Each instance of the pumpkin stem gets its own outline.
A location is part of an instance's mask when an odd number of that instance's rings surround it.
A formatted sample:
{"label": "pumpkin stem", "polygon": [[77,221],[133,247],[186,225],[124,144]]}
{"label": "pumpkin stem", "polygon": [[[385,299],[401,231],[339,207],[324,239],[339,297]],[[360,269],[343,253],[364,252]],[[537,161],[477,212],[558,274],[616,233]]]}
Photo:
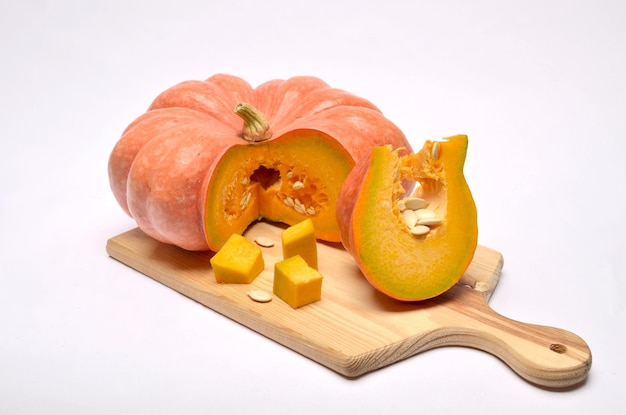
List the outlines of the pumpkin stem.
{"label": "pumpkin stem", "polygon": [[272,135],[269,125],[263,114],[251,105],[242,101],[235,108],[235,113],[243,119],[244,123],[241,133],[241,137],[248,142],[253,143],[264,141],[270,139]]}

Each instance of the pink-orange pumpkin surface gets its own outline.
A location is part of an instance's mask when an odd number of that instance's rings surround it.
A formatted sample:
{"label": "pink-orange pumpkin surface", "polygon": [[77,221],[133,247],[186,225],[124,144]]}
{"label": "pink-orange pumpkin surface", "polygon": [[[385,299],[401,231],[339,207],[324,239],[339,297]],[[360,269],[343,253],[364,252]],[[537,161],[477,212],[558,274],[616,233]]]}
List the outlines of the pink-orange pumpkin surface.
{"label": "pink-orange pumpkin surface", "polygon": [[319,78],[304,76],[266,82],[255,89],[242,79],[233,75],[219,74],[202,81],[184,81],[159,94],[149,108],[126,128],[110,155],[108,169],[111,188],[120,206],[133,218],[144,232],[158,240],[190,250],[218,250],[232,233],[242,233],[250,223],[261,218],[292,225],[310,217],[314,223],[317,238],[329,241],[340,241],[335,214],[337,199],[342,184],[356,162],[368,156],[372,147],[385,144],[411,149],[404,134],[369,101],[342,90],[331,87]]}

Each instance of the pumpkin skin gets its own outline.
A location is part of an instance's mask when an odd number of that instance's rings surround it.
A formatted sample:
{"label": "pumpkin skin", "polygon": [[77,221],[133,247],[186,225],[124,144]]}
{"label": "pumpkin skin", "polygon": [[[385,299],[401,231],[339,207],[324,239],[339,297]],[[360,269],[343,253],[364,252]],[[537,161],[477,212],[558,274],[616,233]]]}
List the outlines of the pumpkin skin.
{"label": "pumpkin skin", "polygon": [[[337,199],[342,183],[356,163],[368,155],[373,146],[388,144],[410,148],[404,134],[369,101],[339,89],[332,88],[319,78],[306,76],[267,82],[254,89],[245,80],[231,75],[219,74],[202,81],[184,81],[158,95],[148,109],[127,127],[111,153],[108,167],[110,184],[115,198],[127,214],[134,218],[141,229],[155,239],[189,250],[219,250],[232,233],[241,233],[254,221],[262,218],[293,225],[309,217],[313,220],[317,238],[334,242],[341,240],[335,214]],[[292,203],[296,198],[302,205],[296,209]]]}
{"label": "pumpkin skin", "polygon": [[[434,297],[446,291],[460,279],[472,260],[477,245],[478,231],[476,206],[463,173],[468,141],[466,136],[461,135],[448,138],[438,142],[438,151],[433,155],[433,142],[427,141],[418,153],[402,155],[390,146],[380,146],[373,149],[370,157],[361,161],[352,171],[344,183],[338,202],[337,217],[344,247],[351,253],[365,277],[376,289],[390,297],[404,301],[418,301]],[[426,200],[442,222],[425,235],[417,236],[410,233],[400,211],[399,202],[406,193],[401,183],[407,179],[419,183],[412,196]]]}

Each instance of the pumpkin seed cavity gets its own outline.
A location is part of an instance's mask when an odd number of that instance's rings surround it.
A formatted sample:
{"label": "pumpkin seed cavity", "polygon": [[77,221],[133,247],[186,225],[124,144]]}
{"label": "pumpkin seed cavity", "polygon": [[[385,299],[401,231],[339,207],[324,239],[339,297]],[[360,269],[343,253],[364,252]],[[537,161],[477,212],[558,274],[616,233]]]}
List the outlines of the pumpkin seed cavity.
{"label": "pumpkin seed cavity", "polygon": [[[320,212],[324,205],[328,203],[329,198],[325,193],[318,191],[318,187],[314,182],[306,177],[299,175],[293,168],[289,168],[285,173],[283,169],[274,168],[261,165],[249,176],[245,176],[239,181],[244,189],[239,200],[239,207],[242,212],[249,204],[251,197],[251,193],[247,190],[252,183],[258,183],[263,189],[267,189],[273,186],[281,186],[277,192],[277,196],[286,206],[291,208],[300,215],[307,216],[313,216]],[[280,175],[282,170],[284,173],[284,177]]]}
{"label": "pumpkin seed cavity", "polygon": [[250,181],[256,182],[265,189],[267,189],[271,186],[276,183],[280,180],[280,173],[278,170],[261,165],[256,169],[250,177]]}
{"label": "pumpkin seed cavity", "polygon": [[318,191],[317,186],[310,180],[297,174],[293,170],[289,170],[285,175],[287,182],[283,188],[287,192],[279,196],[285,205],[291,208],[301,215],[308,216],[312,216],[316,215],[324,204],[328,202],[328,197],[323,193]]}
{"label": "pumpkin seed cavity", "polygon": [[429,204],[426,200],[416,197],[406,197],[408,198],[401,199],[397,202],[398,208],[401,213],[402,219],[408,230],[412,235],[421,236],[428,234],[431,231],[432,227],[439,225],[442,221],[433,210],[426,208]]}
{"label": "pumpkin seed cavity", "polygon": [[[442,223],[442,218],[438,217],[436,212],[429,208],[429,202],[423,198],[412,196],[399,199],[396,203],[397,211],[400,212],[401,219],[411,235],[420,236],[428,235],[431,230]],[[400,178],[404,178],[413,179],[415,186],[413,194],[420,194],[420,188],[423,188],[423,184],[418,180],[414,180],[411,173],[412,165],[411,167],[412,158],[407,158],[408,163],[405,161],[400,169]],[[439,141],[433,141],[431,149],[431,156],[434,160],[441,158],[441,146]],[[437,187],[435,182],[429,183],[429,193],[433,191]]]}

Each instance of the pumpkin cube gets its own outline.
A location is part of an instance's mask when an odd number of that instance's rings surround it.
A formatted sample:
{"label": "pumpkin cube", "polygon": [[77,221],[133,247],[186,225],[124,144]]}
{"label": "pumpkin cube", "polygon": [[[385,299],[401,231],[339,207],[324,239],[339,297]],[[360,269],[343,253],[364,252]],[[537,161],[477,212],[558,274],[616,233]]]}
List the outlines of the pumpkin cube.
{"label": "pumpkin cube", "polygon": [[309,266],[317,270],[318,269],[317,246],[313,221],[309,218],[284,230],[281,235],[282,239],[283,255],[284,259],[297,255],[301,256]]}
{"label": "pumpkin cube", "polygon": [[210,260],[217,283],[238,283],[249,284],[259,275],[264,268],[264,262],[261,249],[246,238],[238,234],[232,234],[223,246]]}
{"label": "pumpkin cube", "polygon": [[274,272],[273,291],[275,295],[295,309],[320,300],[321,298],[322,282],[323,276],[315,269],[309,266],[305,260],[299,255],[295,255],[276,263]]}

